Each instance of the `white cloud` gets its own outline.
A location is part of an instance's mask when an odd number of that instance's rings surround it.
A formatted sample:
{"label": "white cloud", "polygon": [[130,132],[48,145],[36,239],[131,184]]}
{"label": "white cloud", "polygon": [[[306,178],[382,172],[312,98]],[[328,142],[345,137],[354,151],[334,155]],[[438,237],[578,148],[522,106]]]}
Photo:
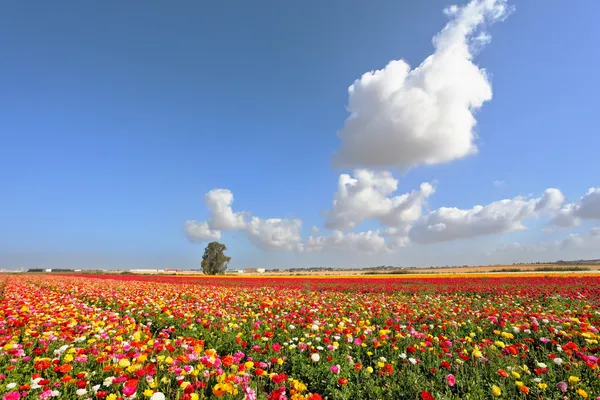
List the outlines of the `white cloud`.
{"label": "white cloud", "polygon": [[571,234],[565,239],[559,242],[559,247],[562,249],[577,249],[579,250],[592,249],[596,250],[600,248],[600,227],[595,227],[597,228],[592,228],[588,234]]}
{"label": "white cloud", "polygon": [[587,255],[594,257],[598,254],[593,254],[600,246],[600,226],[592,229],[587,233],[579,233],[569,234],[565,239],[539,243],[527,244],[523,244],[516,242],[510,243],[496,249],[494,253],[499,253],[508,256],[512,256],[515,261],[524,261],[524,258],[537,261],[547,261],[559,259],[577,259]]}
{"label": "white cloud", "polygon": [[300,230],[302,226],[302,221],[295,219],[263,219],[256,217],[252,217],[246,228],[249,240],[258,247],[267,250],[281,250],[288,251],[294,249],[294,245],[298,244],[301,241]]}
{"label": "white cloud", "polygon": [[552,220],[552,225],[563,227],[567,227],[577,225],[583,220],[596,220],[600,219],[600,187],[598,188],[590,188],[585,195],[581,197],[579,204],[574,204],[572,203],[564,205],[556,214]]}
{"label": "white cloud", "polygon": [[463,209],[442,207],[430,213],[414,225],[408,234],[413,242],[424,244],[468,238],[484,235],[496,234],[525,229],[523,220],[549,214],[560,207],[564,198],[559,189],[546,189],[543,196],[533,199],[527,199],[520,197],[496,201],[484,206],[478,205],[470,209]]}
{"label": "white cloud", "polygon": [[234,199],[231,191],[227,189],[214,189],[205,194],[205,203],[209,209],[210,214],[208,223],[212,229],[227,231],[235,230],[244,228],[246,224],[243,217],[248,213],[233,213],[231,206]]}
{"label": "white cloud", "polygon": [[265,250],[290,250],[301,241],[300,232],[302,225],[302,221],[295,219],[282,219],[278,218],[264,219],[254,216],[247,212],[234,212],[231,206],[233,202],[233,193],[227,189],[213,189],[206,194],[205,203],[209,210],[209,217],[207,221],[199,222],[193,220],[185,221],[184,230],[189,240],[193,242],[200,242],[210,240],[216,240],[221,238],[221,232],[238,231],[245,231],[250,241],[258,247]]}
{"label": "white cloud", "polygon": [[434,53],[425,59],[419,67],[413,69],[403,60],[393,60],[383,69],[366,73],[349,87],[348,117],[338,135],[342,142],[341,148],[334,156],[334,163],[340,167],[398,166],[405,169],[422,164],[436,164],[462,158],[477,151],[474,112],[492,98],[492,90],[485,71],[474,64],[472,60],[475,52],[491,39],[480,30],[484,25],[501,19],[509,13],[505,0],[473,0],[465,7],[451,6],[444,11],[451,18],[443,30],[433,37]]}
{"label": "white cloud", "polygon": [[200,222],[193,220],[187,220],[184,225],[184,231],[189,240],[193,242],[198,242],[212,240],[219,240],[221,237],[221,232],[217,230],[212,230],[206,221]]}
{"label": "white cloud", "polygon": [[420,189],[406,194],[390,197],[398,189],[398,182],[389,171],[374,171],[363,169],[359,169],[354,172],[354,177],[347,174],[340,175],[338,182],[338,189],[334,197],[331,210],[323,213],[326,219],[325,228],[337,230],[348,230],[356,227],[365,220],[376,219],[385,225],[399,228],[407,225],[421,217],[423,204],[434,191],[433,185],[426,183],[421,184]]}
{"label": "white cloud", "polygon": [[337,250],[352,251],[365,254],[372,254],[389,252],[384,237],[381,236],[379,230],[345,234],[339,230],[335,230],[330,235],[314,237],[310,236],[301,247],[302,250],[309,252],[327,250]]}
{"label": "white cloud", "polygon": [[494,186],[497,187],[503,187],[507,184],[506,183],[504,180],[494,180],[493,183]]}

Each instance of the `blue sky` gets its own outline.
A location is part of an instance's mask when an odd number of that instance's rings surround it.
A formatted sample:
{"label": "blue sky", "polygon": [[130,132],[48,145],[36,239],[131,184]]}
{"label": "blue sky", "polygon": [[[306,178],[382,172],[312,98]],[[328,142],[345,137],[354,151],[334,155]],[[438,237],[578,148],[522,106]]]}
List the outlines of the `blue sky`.
{"label": "blue sky", "polygon": [[[348,87],[366,72],[383,69],[391,60],[405,60],[413,69],[434,52],[432,39],[452,17],[441,12],[453,2],[380,1],[376,7],[361,1],[249,2],[234,7],[226,3],[181,2],[176,5],[109,1],[92,5],[71,1],[4,4],[0,19],[0,94],[0,199],[0,267],[197,267],[204,247],[204,238],[184,233],[184,221],[212,221],[203,196],[213,188],[226,188],[234,194],[233,212],[244,210],[257,217],[256,240],[249,240],[249,215],[242,227],[220,230],[220,239],[228,245],[233,266],[293,267],[319,265],[346,266],[490,263],[567,257],[598,257],[595,226],[600,226],[596,191],[585,204],[580,198],[598,185],[599,116],[596,95],[600,80],[595,68],[600,60],[596,42],[600,32],[596,19],[600,5],[592,1],[551,6],[539,0],[508,2],[513,9],[504,20],[482,26],[493,39],[473,52],[475,66],[485,69],[493,96],[474,111],[477,152],[438,162],[407,164],[395,148],[388,146],[395,162],[388,165],[346,165],[338,169],[332,158],[346,143],[337,136],[348,116]],[[524,217],[478,235],[480,226],[461,225],[459,233],[419,244],[415,233],[391,237],[407,241],[400,250],[379,245],[364,249],[347,237],[371,230],[378,239],[390,225],[381,224],[381,214],[367,214],[349,229],[325,228],[328,220],[322,210],[347,214],[348,210],[331,210],[339,176],[363,167],[397,181],[397,190],[385,198],[417,190],[422,182],[430,182],[436,193],[420,197],[419,215],[407,222],[413,233],[433,225],[439,207],[456,207],[462,210],[524,195]],[[268,217],[303,223],[284,243],[270,235]],[[529,210],[548,188],[559,188],[565,201],[543,211]],[[318,244],[308,251],[310,234]],[[568,214],[566,223],[556,219],[559,213]],[[378,139],[365,130],[369,142]],[[565,242],[575,235],[575,246]]]}

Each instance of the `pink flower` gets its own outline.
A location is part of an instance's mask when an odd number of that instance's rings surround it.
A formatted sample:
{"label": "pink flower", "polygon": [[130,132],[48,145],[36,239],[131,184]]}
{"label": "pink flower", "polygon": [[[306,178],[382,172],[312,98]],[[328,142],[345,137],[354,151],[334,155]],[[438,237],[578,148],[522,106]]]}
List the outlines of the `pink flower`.
{"label": "pink flower", "polygon": [[446,379],[447,384],[451,387],[453,387],[455,384],[456,383],[455,378],[453,374],[448,374],[445,379]]}
{"label": "pink flower", "polygon": [[134,386],[125,386],[123,389],[123,394],[126,396],[131,397],[136,391],[136,387]]}
{"label": "pink flower", "polygon": [[560,381],[556,386],[561,392],[565,393],[567,391],[568,387],[567,383],[563,381]]}
{"label": "pink flower", "polygon": [[340,366],[338,365],[332,365],[330,368],[331,371],[335,374],[339,374],[340,372]]}
{"label": "pink flower", "polygon": [[19,400],[21,397],[20,393],[17,391],[13,391],[15,392],[11,392],[2,397],[2,400]]}
{"label": "pink flower", "polygon": [[281,345],[279,343],[275,343],[272,346],[272,348],[275,352],[279,352],[281,349]]}

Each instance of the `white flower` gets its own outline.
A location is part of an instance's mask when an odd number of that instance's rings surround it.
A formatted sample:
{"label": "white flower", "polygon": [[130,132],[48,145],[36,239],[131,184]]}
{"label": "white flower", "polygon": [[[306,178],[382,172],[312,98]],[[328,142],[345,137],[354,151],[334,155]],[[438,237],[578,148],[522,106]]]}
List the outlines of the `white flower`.
{"label": "white flower", "polygon": [[539,383],[543,380],[540,378],[535,378],[532,380],[536,383]]}
{"label": "white flower", "polygon": [[563,362],[563,360],[562,359],[557,357],[558,358],[554,358],[553,362],[557,365],[560,366]]}
{"label": "white flower", "polygon": [[165,400],[165,395],[163,393],[159,392],[155,392],[150,398],[149,400]]}
{"label": "white flower", "polygon": [[410,363],[414,365],[417,363],[417,360],[411,357],[412,358],[409,358]]}
{"label": "white flower", "polygon": [[319,330],[319,326],[315,324],[314,325],[313,324],[311,328],[313,331],[317,331]]}
{"label": "white flower", "polygon": [[290,330],[295,330],[296,329],[295,326],[290,324],[289,327]]}
{"label": "white flower", "polygon": [[312,361],[314,362],[318,362],[320,359],[320,355],[317,353],[313,353],[311,356]]}
{"label": "white flower", "polygon": [[322,351],[325,349],[321,346],[317,346],[317,348],[316,346],[317,350]]}
{"label": "white flower", "polygon": [[400,358],[404,359],[408,358],[407,357],[406,353],[401,353],[400,356]]}
{"label": "white flower", "polygon": [[94,386],[93,385],[92,389],[95,394],[99,389],[101,385],[99,384],[98,384]]}
{"label": "white flower", "polygon": [[85,389],[78,389],[76,392],[76,393],[78,396],[82,396],[87,394],[87,390]]}
{"label": "white flower", "polygon": [[115,377],[108,377],[104,379],[103,384],[104,386],[108,387],[112,385],[114,378]]}
{"label": "white flower", "polygon": [[59,397],[61,395],[60,391],[56,390],[53,390],[51,393],[51,397]]}
{"label": "white flower", "polygon": [[520,328],[519,328],[515,326],[513,326],[512,329],[514,333],[518,333],[520,332]]}
{"label": "white flower", "polygon": [[12,389],[16,387],[17,385],[17,384],[13,382],[14,383],[10,383],[6,385],[7,390],[8,389]]}
{"label": "white flower", "polygon": [[540,368],[547,368],[547,365],[544,363],[538,362],[537,365]]}
{"label": "white flower", "polygon": [[379,361],[385,362],[388,360],[386,358],[382,356],[383,357],[378,358],[381,360]]}

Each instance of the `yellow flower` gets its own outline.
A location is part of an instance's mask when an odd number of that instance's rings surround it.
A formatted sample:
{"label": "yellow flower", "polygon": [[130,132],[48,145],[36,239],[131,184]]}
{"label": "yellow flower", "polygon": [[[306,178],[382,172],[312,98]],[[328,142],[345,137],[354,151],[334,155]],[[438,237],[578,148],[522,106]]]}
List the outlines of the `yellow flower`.
{"label": "yellow flower", "polygon": [[495,397],[500,397],[501,393],[502,393],[501,389],[497,385],[493,385],[491,391],[492,395]]}
{"label": "yellow flower", "polygon": [[106,398],[106,400],[116,400],[117,398],[118,397],[114,394],[109,394]]}
{"label": "yellow flower", "polygon": [[477,358],[481,358],[483,355],[482,353],[476,345],[472,353],[472,356]]}
{"label": "yellow flower", "polygon": [[545,390],[547,388],[547,384],[543,383],[539,383],[538,386],[541,390]]}
{"label": "yellow flower", "polygon": [[196,393],[191,393],[190,396],[191,400],[197,400],[199,399],[199,395]]}
{"label": "yellow flower", "polygon": [[366,368],[366,369],[368,373],[373,373],[373,368],[369,366],[369,367]]}
{"label": "yellow flower", "polygon": [[227,393],[223,384],[219,383],[218,383],[213,387],[212,392],[215,396],[220,398],[221,397]]}
{"label": "yellow flower", "polygon": [[150,389],[146,389],[143,393],[144,396],[147,397],[151,397],[153,395],[154,391]]}
{"label": "yellow flower", "polygon": [[298,392],[300,393],[304,391],[308,387],[301,382],[296,380],[293,384],[293,388]]}
{"label": "yellow flower", "polygon": [[520,387],[524,385],[525,384],[521,381],[517,381],[515,382],[516,386]]}
{"label": "yellow flower", "polygon": [[511,373],[513,377],[516,377],[514,378],[518,379],[520,378],[520,374],[518,372],[514,371],[511,372]]}
{"label": "yellow flower", "polygon": [[64,360],[63,358],[64,362],[68,363],[72,361],[73,361],[74,358],[72,354],[67,354],[66,356],[65,354]]}
{"label": "yellow flower", "polygon": [[588,398],[588,396],[587,392],[582,389],[579,389],[575,392],[578,394],[583,398]]}
{"label": "yellow flower", "polygon": [[568,382],[572,384],[575,383],[576,383],[580,381],[580,378],[575,376],[569,376],[568,381]]}
{"label": "yellow flower", "polygon": [[124,358],[120,360],[119,361],[118,363],[121,368],[125,368],[130,366],[130,361],[128,359]]}

